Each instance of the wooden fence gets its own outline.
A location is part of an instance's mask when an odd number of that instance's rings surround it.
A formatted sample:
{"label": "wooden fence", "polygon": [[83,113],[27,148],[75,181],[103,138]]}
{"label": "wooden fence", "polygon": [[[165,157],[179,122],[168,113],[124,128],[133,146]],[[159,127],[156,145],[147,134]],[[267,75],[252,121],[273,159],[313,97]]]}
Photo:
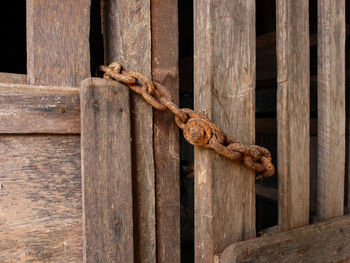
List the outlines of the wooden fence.
{"label": "wooden fence", "polygon": [[[91,0],[27,0],[27,76],[0,72],[0,262],[180,262],[180,228],[179,133],[171,113],[154,111],[139,95],[130,93],[126,87],[113,81],[91,77],[89,39]],[[195,262],[350,262],[350,216],[344,215],[345,181],[346,138],[345,83],[345,1],[318,0],[318,48],[317,190],[317,223],[309,225],[310,209],[310,62],[309,4],[303,0],[277,0],[275,41],[277,62],[277,127],[278,225],[268,234],[256,238],[255,205],[255,173],[236,162],[225,159],[204,148],[195,147]],[[255,143],[256,15],[255,0],[194,0],[194,88],[195,110],[204,113],[226,132],[247,144]],[[128,70],[140,71],[164,84],[178,103],[179,83],[178,55],[178,4],[176,0],[102,0],[101,5],[105,63],[118,61]]]}

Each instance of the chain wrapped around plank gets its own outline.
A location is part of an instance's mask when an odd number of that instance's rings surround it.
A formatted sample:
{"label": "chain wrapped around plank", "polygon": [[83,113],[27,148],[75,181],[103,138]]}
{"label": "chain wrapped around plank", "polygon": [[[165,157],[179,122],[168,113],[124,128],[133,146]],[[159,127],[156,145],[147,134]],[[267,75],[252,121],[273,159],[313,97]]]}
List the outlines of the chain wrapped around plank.
{"label": "chain wrapped around plank", "polygon": [[259,178],[264,177],[269,177],[274,174],[275,169],[271,161],[271,154],[266,148],[255,145],[248,145],[240,143],[233,137],[225,134],[222,129],[217,126],[205,115],[186,108],[180,108],[173,102],[172,97],[164,86],[157,82],[138,72],[122,70],[121,64],[114,62],[107,66],[102,65],[98,68],[104,73],[104,78],[113,79],[125,84],[135,92],[139,94],[154,108],[161,111],[170,110],[175,116],[175,120],[178,127],[182,129],[185,139],[194,146],[202,146],[213,150],[225,157],[234,160],[238,160],[243,162],[245,166],[255,171],[259,174]]}

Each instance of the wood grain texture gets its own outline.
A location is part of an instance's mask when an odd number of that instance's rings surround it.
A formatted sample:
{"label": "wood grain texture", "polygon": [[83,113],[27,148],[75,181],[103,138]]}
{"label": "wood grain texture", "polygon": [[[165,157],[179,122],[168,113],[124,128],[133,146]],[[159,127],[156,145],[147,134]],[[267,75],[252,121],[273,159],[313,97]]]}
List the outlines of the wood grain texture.
{"label": "wood grain texture", "polygon": [[13,84],[4,84],[0,83],[0,133],[55,133],[53,134],[64,133],[69,134],[80,133],[80,115],[79,90],[75,88],[65,87],[40,86]]}
{"label": "wood grain texture", "polygon": [[133,242],[132,187],[131,153],[130,114],[128,95],[128,88],[113,81],[95,78],[84,80],[81,85],[81,124],[82,128],[81,141],[83,200],[84,248],[84,262],[133,262],[134,255]]}
{"label": "wood grain texture", "polygon": [[[170,112],[163,112],[154,110],[153,114],[154,122],[154,155],[156,174],[156,215],[157,227],[156,231],[157,241],[157,263],[181,262],[180,247],[180,202],[179,139],[178,128],[175,123],[173,114]],[[170,92],[177,105],[179,101],[178,48],[178,0],[152,0],[151,6],[152,8],[152,77],[164,85]]]}
{"label": "wood grain texture", "polygon": [[[140,95],[136,94],[131,94],[131,128],[132,140],[133,174],[134,230],[135,262],[155,262],[156,258],[156,223],[155,200],[155,170],[153,146],[153,126],[152,107],[144,101]],[[103,5],[103,25],[105,48],[105,61],[107,64],[113,61],[118,61],[124,66],[126,70],[140,71],[151,78],[151,9],[150,0],[141,1],[133,0],[104,0]]]}
{"label": "wood grain texture", "polygon": [[0,261],[4,263],[21,262],[82,262],[82,252],[81,199],[80,152],[80,137],[75,135],[67,136],[47,136],[43,135],[31,136],[1,135],[0,140]]}
{"label": "wood grain texture", "polygon": [[317,181],[318,185],[317,198],[317,215],[318,219],[323,220],[344,214],[344,188],[345,166],[345,127],[346,123],[345,102],[346,97],[345,94],[345,1],[318,0],[318,7],[318,97],[318,176]]}
{"label": "wood grain texture", "polygon": [[[254,142],[255,128],[255,0],[225,0],[203,1],[195,0],[194,5],[194,89],[195,109],[206,114],[227,133],[244,143],[250,144]],[[255,237],[255,177],[254,172],[235,162],[223,158],[212,151],[195,146],[195,262],[213,262],[215,254],[221,252],[230,244],[237,241]]]}
{"label": "wood grain texture", "polygon": [[27,73],[28,83],[40,85],[59,85],[78,86],[79,82],[90,75],[89,37],[90,13],[90,0],[78,0],[74,1],[66,0],[53,0],[49,1],[41,0],[26,0],[27,16]]}
{"label": "wood grain texture", "polygon": [[0,83],[18,84],[26,84],[27,82],[27,77],[25,74],[21,74],[9,73],[0,72]]}
{"label": "wood grain texture", "polygon": [[279,201],[278,208],[279,222],[280,230],[283,231],[296,227],[305,226],[309,221],[309,183],[310,179],[309,166],[309,63],[309,17],[308,1],[300,0],[277,0],[277,57],[278,79],[277,102],[278,151]]}
{"label": "wood grain texture", "polygon": [[322,262],[326,263],[335,262],[350,262],[350,216],[343,216],[315,224],[310,225],[282,233],[264,235],[263,237],[234,244],[228,247],[218,259],[218,263],[239,263],[247,262],[252,263],[257,262],[261,263],[280,262],[280,263],[299,262],[307,263]]}

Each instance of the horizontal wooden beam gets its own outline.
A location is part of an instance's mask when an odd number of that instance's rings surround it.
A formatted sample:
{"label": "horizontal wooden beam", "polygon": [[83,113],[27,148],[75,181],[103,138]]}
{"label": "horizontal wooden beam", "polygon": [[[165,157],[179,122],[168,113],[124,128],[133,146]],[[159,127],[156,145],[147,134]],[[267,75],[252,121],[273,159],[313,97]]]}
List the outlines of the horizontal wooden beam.
{"label": "horizontal wooden beam", "polygon": [[35,133],[68,134],[80,134],[80,110],[79,89],[75,88],[67,87],[37,86],[32,85],[10,84],[0,83],[0,133],[5,134],[12,134],[16,133],[21,134]]}
{"label": "horizontal wooden beam", "polygon": [[217,263],[224,263],[251,262],[257,262],[261,263],[268,262],[304,262],[336,262],[350,260],[350,215],[339,217],[322,222],[295,229],[290,231],[274,234],[267,234],[259,238],[233,244],[224,250],[222,254],[217,256]]}

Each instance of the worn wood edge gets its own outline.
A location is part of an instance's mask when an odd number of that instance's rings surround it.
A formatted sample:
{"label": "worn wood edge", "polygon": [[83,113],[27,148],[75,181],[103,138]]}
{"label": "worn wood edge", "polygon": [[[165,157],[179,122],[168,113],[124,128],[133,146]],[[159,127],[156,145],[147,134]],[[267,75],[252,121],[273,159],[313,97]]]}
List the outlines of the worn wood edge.
{"label": "worn wood edge", "polygon": [[0,72],[0,83],[20,84],[26,84],[27,82],[27,75],[25,74],[7,73],[5,72]]}
{"label": "worn wood edge", "polygon": [[[290,230],[285,232],[268,234],[262,236],[258,238],[246,241],[235,243],[229,246],[220,254],[216,256],[217,263],[252,262],[336,262],[350,258],[350,215],[338,217],[326,221]],[[336,240],[340,241],[336,245],[337,249],[332,248],[332,241]],[[273,261],[277,258],[270,258],[273,256],[280,257],[280,261]],[[295,260],[295,255],[300,256],[299,260]],[[287,254],[283,249],[290,250]],[[292,247],[290,243],[292,241]]]}
{"label": "worn wood edge", "polygon": [[32,134],[36,133],[49,134],[80,134],[80,118],[79,89],[71,87],[59,86],[44,86],[21,84],[0,83],[0,96],[3,101],[0,105],[0,134]]}
{"label": "worn wood edge", "polygon": [[[88,78],[80,82],[80,90],[81,98],[89,96],[89,89],[93,89],[92,96],[96,93],[100,93],[97,89],[102,89],[106,86],[111,86],[115,88],[112,95],[116,96],[121,95],[124,105],[119,109],[115,106],[114,111],[119,114],[119,121],[113,120],[108,123],[109,118],[108,113],[114,109],[107,105],[104,113],[106,114],[104,121],[100,114],[100,109],[94,110],[94,108],[104,103],[99,100],[80,101],[82,110],[81,126],[84,128],[91,127],[88,129],[83,129],[81,136],[82,180],[82,197],[83,211],[82,215],[83,231],[83,250],[84,262],[95,262],[95,260],[103,262],[111,262],[115,260],[125,262],[133,262],[134,257],[133,234],[132,184],[131,157],[130,111],[128,88],[124,87],[122,91],[118,92],[118,88],[121,84],[112,80],[97,78]],[[89,167],[90,162],[85,160],[95,158],[87,158],[87,153],[99,159],[98,151],[91,148],[91,136],[98,142],[100,135],[98,130],[90,126],[103,121],[114,126],[110,128],[98,127],[107,133],[109,144],[114,149],[107,154],[113,154],[130,155],[123,158],[129,159],[129,166],[123,161],[129,174],[121,174],[119,171],[120,180],[111,183],[117,187],[111,192],[112,197],[107,193],[106,197],[103,193],[98,193],[99,184],[95,179],[89,178],[97,183],[95,187],[90,187],[90,192],[87,194],[87,186],[86,173],[89,174]],[[127,150],[123,147],[123,151],[114,151],[121,145],[113,137],[118,135],[104,130],[109,129],[114,129],[115,124],[120,121],[130,123],[127,126],[119,127],[120,136],[128,136],[121,142],[129,146]],[[108,212],[101,214],[101,218],[97,219],[98,222],[103,221],[98,225],[91,221],[91,214],[98,210],[101,203]],[[101,202],[97,202],[90,212],[90,216],[89,223],[94,223],[90,226],[90,231],[87,230],[87,201],[91,204],[101,197]],[[104,172],[112,173],[116,177],[115,170],[111,170],[108,166],[101,169],[105,164],[101,164],[100,169]],[[93,109],[92,116],[88,116],[89,107]],[[88,244],[87,238],[97,238]],[[120,192],[126,190],[126,195],[120,196]],[[111,201],[111,204],[105,204],[104,199]],[[102,175],[106,181],[110,179]],[[95,175],[90,172],[90,177]],[[125,185],[120,189],[121,184]],[[125,188],[126,184],[130,189]],[[86,139],[86,136],[90,137],[90,139]],[[107,215],[114,217],[111,219]],[[88,105],[92,102],[93,106]],[[117,191],[114,196],[114,190]]]}

